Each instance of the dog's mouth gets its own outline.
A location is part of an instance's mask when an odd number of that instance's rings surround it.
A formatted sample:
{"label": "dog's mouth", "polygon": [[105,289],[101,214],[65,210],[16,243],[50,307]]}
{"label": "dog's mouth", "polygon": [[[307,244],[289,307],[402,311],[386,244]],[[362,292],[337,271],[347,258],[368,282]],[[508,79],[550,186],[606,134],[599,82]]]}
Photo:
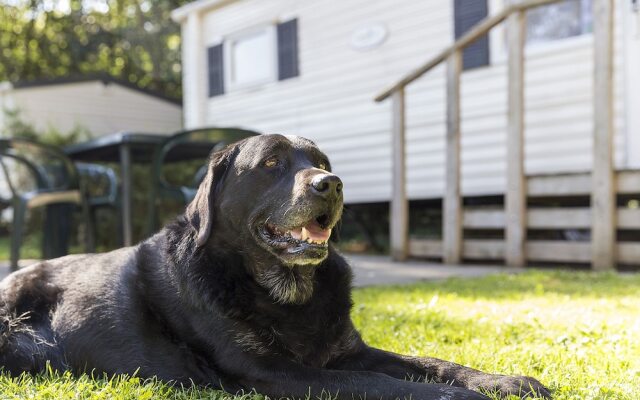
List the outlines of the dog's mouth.
{"label": "dog's mouth", "polygon": [[326,257],[328,250],[328,243],[332,230],[329,225],[330,217],[326,214],[322,214],[299,226],[289,227],[285,227],[272,223],[266,223],[262,224],[259,230],[259,235],[266,244],[281,257],[290,258],[297,258],[291,263],[305,263],[305,264],[322,261]]}

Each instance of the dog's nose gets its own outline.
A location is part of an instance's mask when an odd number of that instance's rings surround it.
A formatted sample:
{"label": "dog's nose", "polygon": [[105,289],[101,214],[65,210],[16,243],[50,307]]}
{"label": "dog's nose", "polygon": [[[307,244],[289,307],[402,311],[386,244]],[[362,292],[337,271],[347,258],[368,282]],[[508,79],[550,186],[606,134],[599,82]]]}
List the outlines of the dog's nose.
{"label": "dog's nose", "polygon": [[341,194],[343,185],[341,179],[337,176],[333,174],[328,174],[319,174],[313,177],[311,184],[312,190],[317,194],[324,197],[330,197],[337,196]]}

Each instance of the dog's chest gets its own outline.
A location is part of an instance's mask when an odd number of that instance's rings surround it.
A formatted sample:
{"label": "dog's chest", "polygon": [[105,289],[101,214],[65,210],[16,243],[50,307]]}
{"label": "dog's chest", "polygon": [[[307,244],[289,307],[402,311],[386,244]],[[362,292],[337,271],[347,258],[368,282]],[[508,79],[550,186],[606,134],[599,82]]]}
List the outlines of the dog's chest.
{"label": "dog's chest", "polygon": [[239,326],[234,335],[234,341],[243,351],[262,356],[269,355],[278,355],[287,357],[296,362],[315,367],[323,367],[333,358],[338,355],[350,340],[351,330],[349,321],[345,321],[344,315],[325,312],[314,312],[304,309],[299,309],[283,315],[258,316],[249,323],[244,323]]}

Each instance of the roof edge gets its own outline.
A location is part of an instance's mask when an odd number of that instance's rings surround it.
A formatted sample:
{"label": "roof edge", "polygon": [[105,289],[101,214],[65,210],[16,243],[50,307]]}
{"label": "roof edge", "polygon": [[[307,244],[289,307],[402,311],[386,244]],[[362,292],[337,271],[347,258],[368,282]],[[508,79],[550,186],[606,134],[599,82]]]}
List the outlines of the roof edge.
{"label": "roof edge", "polygon": [[182,101],[165,95],[156,91],[139,87],[132,83],[112,77],[106,74],[90,74],[81,76],[71,77],[53,78],[14,82],[11,85],[11,89],[17,90],[22,89],[46,86],[52,86],[66,84],[100,82],[104,85],[108,85],[113,84],[130,89],[167,102],[171,103],[175,105],[182,106]]}
{"label": "roof edge", "polygon": [[197,13],[207,10],[223,7],[239,0],[196,0],[196,1],[186,4],[176,9],[171,12],[171,18],[174,22],[182,24],[185,21],[189,14],[196,12]]}

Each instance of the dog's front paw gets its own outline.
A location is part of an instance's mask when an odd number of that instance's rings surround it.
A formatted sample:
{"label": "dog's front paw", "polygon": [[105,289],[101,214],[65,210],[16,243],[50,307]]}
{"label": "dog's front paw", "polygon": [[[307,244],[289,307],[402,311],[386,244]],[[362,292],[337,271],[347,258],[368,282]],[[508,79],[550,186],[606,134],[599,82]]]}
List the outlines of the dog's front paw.
{"label": "dog's front paw", "polygon": [[518,396],[522,399],[533,398],[551,399],[551,394],[549,390],[537,380],[530,377],[520,376],[486,375],[472,380],[470,389],[481,390],[491,393],[495,393],[499,394],[500,398],[506,398],[513,395]]}

